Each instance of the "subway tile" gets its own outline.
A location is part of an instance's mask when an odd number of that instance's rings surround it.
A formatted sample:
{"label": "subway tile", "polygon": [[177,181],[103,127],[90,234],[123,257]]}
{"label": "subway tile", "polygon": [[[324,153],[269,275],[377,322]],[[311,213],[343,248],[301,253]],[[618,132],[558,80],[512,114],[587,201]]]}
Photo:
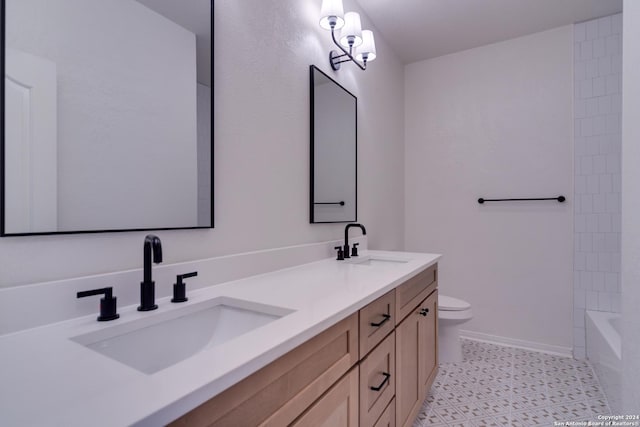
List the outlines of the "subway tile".
{"label": "subway tile", "polygon": [[[606,94],[611,94],[620,93],[620,75],[618,74],[612,74],[605,77],[604,77],[606,81]],[[584,87],[581,87],[581,91],[582,89]]]}
{"label": "subway tile", "polygon": [[600,58],[605,56],[607,52],[606,51],[605,43],[606,38],[598,38],[593,40],[593,46],[592,44],[593,53],[593,57],[596,58]]}
{"label": "subway tile", "polygon": [[[598,26],[598,36],[599,38],[603,38],[608,36],[612,34],[612,18],[611,16],[607,16],[605,17],[600,18],[597,20]],[[574,29],[574,34],[575,32],[575,27]],[[586,33],[585,36],[586,38]]]}
{"label": "subway tile", "polygon": [[[580,174],[585,175],[589,175],[593,173],[593,158],[589,156],[585,156],[580,159]],[[584,119],[583,122],[585,121]]]}
{"label": "subway tile", "polygon": [[621,115],[618,113],[611,114],[605,115],[606,119],[606,133],[611,134],[616,134],[620,132],[622,127],[621,120]]}
{"label": "subway tile", "polygon": [[[621,162],[620,155],[616,153],[612,153],[607,155],[607,159],[606,172],[610,174],[621,174]],[[615,190],[615,178],[614,176],[614,192]]]}
{"label": "subway tile", "polygon": [[591,310],[598,310],[598,292],[594,291],[586,291],[586,309]]}
{"label": "subway tile", "polygon": [[586,24],[587,23],[583,22],[574,25],[574,42],[581,42],[585,40],[586,40]]}
{"label": "subway tile", "polygon": [[593,196],[591,195],[585,194],[580,197],[580,211],[583,213],[593,213]]}
{"label": "subway tile", "polygon": [[605,233],[593,233],[593,251],[596,253],[600,253],[605,251]]}
{"label": "subway tile", "polygon": [[[605,38],[606,42],[605,48],[606,50],[606,55],[613,56],[621,54],[621,34],[613,34]],[[588,51],[591,46],[591,56],[584,59],[591,59],[593,52],[593,44],[589,45],[584,45],[584,43],[589,43],[589,41],[584,41],[586,42],[582,42],[581,49],[581,58],[590,53]],[[587,51],[582,50],[587,48]]]}
{"label": "subway tile", "polygon": [[605,195],[606,203],[606,211],[610,213],[621,213],[621,202],[620,193],[608,193]]}
{"label": "subway tile", "polygon": [[589,137],[585,137],[586,141],[587,149],[587,151],[586,155],[590,156],[594,156],[599,155],[600,147],[600,140],[603,138],[600,136],[591,136]]}
{"label": "subway tile", "polygon": [[587,100],[580,99],[576,99],[574,103],[574,117],[579,119],[587,117]]}
{"label": "subway tile", "polygon": [[586,61],[580,63],[584,65],[584,72],[585,70],[584,78],[581,80],[588,79],[592,79],[599,76],[599,59],[593,59]]}
{"label": "subway tile", "polygon": [[615,292],[618,290],[619,286],[619,275],[618,273],[606,272],[605,275],[605,287],[608,292]]}
{"label": "subway tile", "polygon": [[592,288],[592,272],[586,271],[581,271],[580,274],[581,289],[585,291],[586,292],[591,290]]}
{"label": "subway tile", "polygon": [[597,97],[605,95],[606,87],[605,88],[606,82],[606,77],[597,77],[593,79],[592,80],[592,96]]}
{"label": "subway tile", "polygon": [[603,272],[593,272],[592,275],[593,283],[592,281],[593,290],[598,291],[606,291],[605,280],[605,273]]}
{"label": "subway tile", "polygon": [[574,218],[574,231],[579,233],[582,232],[586,232],[586,215],[582,214],[576,214]]}
{"label": "subway tile", "polygon": [[622,54],[619,54],[611,56],[611,73],[614,74],[618,74],[618,75],[622,74],[622,67],[623,63],[622,58]]}
{"label": "subway tile", "polygon": [[596,214],[587,214],[587,232],[590,233],[594,233],[598,232],[598,215]]}
{"label": "subway tile", "polygon": [[607,212],[606,206],[606,199],[604,194],[596,194],[592,196],[592,211],[590,212],[597,213],[603,213]]}
{"label": "subway tile", "polygon": [[591,20],[586,22],[586,40],[593,40],[597,38],[598,36],[598,24],[597,20]]}
{"label": "subway tile", "polygon": [[[583,61],[587,61],[593,59],[593,43],[591,40],[587,40],[580,43],[580,60]],[[608,44],[607,42],[606,48],[608,48]]]}
{"label": "subway tile", "polygon": [[621,254],[619,253],[612,253],[611,255],[610,253],[611,259],[611,271],[613,272],[620,273],[621,265]]}
{"label": "subway tile", "polygon": [[598,232],[605,233],[613,232],[612,231],[612,223],[611,214],[598,214]]}
{"label": "subway tile", "polygon": [[611,102],[613,98],[609,95],[605,95],[596,99],[597,107],[597,114],[608,114],[612,112]]}
{"label": "subway tile", "polygon": [[574,136],[579,137],[583,136],[582,135],[582,131],[581,126],[582,119],[575,118],[574,121]]}
{"label": "subway tile", "polygon": [[620,234],[618,233],[610,232],[605,234],[605,251],[613,253],[622,251],[621,250]]}
{"label": "subway tile", "polygon": [[610,293],[606,292],[598,292],[598,310],[601,311],[611,311],[611,297]]}
{"label": "subway tile", "polygon": [[621,93],[615,93],[617,94],[612,94],[612,112],[619,113],[623,112],[622,111],[622,97]]}
{"label": "subway tile", "polygon": [[[580,233],[580,251],[587,252],[592,252],[593,248],[593,246],[592,235],[588,233]],[[582,196],[585,197],[587,196]]]}
{"label": "subway tile", "polygon": [[[603,174],[599,175],[599,189],[601,193],[611,193],[613,190],[612,175],[606,174]],[[609,221],[609,225],[610,227],[610,223]]]}
{"label": "subway tile", "polygon": [[593,118],[593,135],[596,136],[602,135],[606,134],[606,117],[602,115],[598,115],[594,117]]}
{"label": "subway tile", "polygon": [[585,106],[585,116],[583,117],[592,117],[599,114],[598,101],[599,98],[588,98],[590,99],[582,100]]}
{"label": "subway tile", "polygon": [[[586,259],[586,267],[585,271],[594,272],[598,270],[598,253],[588,252],[585,257]],[[585,288],[590,289],[592,288],[593,278],[590,274],[589,278],[588,283],[589,284],[585,283]]]}
{"label": "subway tile", "polygon": [[611,311],[615,313],[620,313],[622,312],[621,303],[621,294],[619,293],[612,293],[611,296]]}
{"label": "subway tile", "polygon": [[574,290],[574,307],[583,309],[586,308],[586,291],[584,290]]}
{"label": "subway tile", "polygon": [[598,174],[602,174],[606,173],[606,165],[607,157],[603,155],[597,155],[592,158],[593,168],[593,174],[597,174],[595,175],[591,175],[591,176],[595,176],[596,180],[598,178]]}
{"label": "subway tile", "polygon": [[612,178],[613,188],[613,192],[617,193],[621,193],[621,173],[613,173]]}
{"label": "subway tile", "polygon": [[587,192],[587,176],[583,175],[577,175],[575,178],[575,192],[577,195],[586,194]]}
{"label": "subway tile", "polygon": [[[611,56],[605,56],[598,59],[598,76],[606,76],[612,73],[613,69]],[[586,77],[586,66],[579,66],[580,74],[576,74],[576,67],[574,67],[574,75],[576,76],[580,75],[582,79]]]}
{"label": "subway tile", "polygon": [[613,215],[612,218],[612,232],[615,232],[620,233],[621,231],[621,215]]}
{"label": "subway tile", "polygon": [[[599,182],[599,176],[594,174],[595,175],[591,175],[587,176],[587,192],[591,194],[596,194],[600,193]],[[595,160],[594,162],[594,173],[599,173],[595,171]],[[600,156],[598,157],[602,157],[604,156]]]}
{"label": "subway tile", "polygon": [[[577,271],[585,271],[586,269],[586,253],[582,252],[577,252],[575,253],[574,262],[574,270]],[[578,276],[577,274],[574,276]]]}
{"label": "subway tile", "polygon": [[611,272],[613,271],[612,264],[612,254],[606,253],[599,253],[598,256],[598,270],[600,271],[607,272]]}
{"label": "subway tile", "polygon": [[593,79],[586,79],[579,82],[579,95],[581,99],[587,99],[592,97],[593,95]]}
{"label": "subway tile", "polygon": [[[620,13],[611,16],[612,24],[612,33],[615,34],[622,34],[623,24],[622,13]],[[585,32],[585,39],[586,37],[586,30]]]}

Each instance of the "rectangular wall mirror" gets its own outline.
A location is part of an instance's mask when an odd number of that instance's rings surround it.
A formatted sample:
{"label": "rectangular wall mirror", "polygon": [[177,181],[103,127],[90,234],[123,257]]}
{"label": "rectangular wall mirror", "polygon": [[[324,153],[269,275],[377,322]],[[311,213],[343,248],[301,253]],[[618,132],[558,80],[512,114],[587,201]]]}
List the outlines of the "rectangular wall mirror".
{"label": "rectangular wall mirror", "polygon": [[213,0],[2,0],[2,97],[4,104],[0,161],[2,167],[1,236],[21,235],[196,228],[213,228],[212,70],[213,32]]}
{"label": "rectangular wall mirror", "polygon": [[353,222],[357,220],[357,98],[343,87],[313,65],[310,67],[311,115],[311,165],[310,194],[310,223]]}

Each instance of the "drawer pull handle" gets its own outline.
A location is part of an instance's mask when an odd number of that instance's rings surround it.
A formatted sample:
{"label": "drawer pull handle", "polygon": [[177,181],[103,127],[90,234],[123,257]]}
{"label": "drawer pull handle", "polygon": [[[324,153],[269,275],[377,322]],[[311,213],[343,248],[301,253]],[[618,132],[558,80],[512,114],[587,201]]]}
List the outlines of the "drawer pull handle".
{"label": "drawer pull handle", "polygon": [[380,385],[376,387],[372,386],[370,386],[370,389],[374,391],[380,391],[389,380],[391,375],[388,373],[384,372],[381,374],[385,376],[384,380],[380,383]]}
{"label": "drawer pull handle", "polygon": [[428,308],[424,308],[420,310],[419,314],[426,317],[428,315],[429,311],[429,309]]}
{"label": "drawer pull handle", "polygon": [[373,327],[379,327],[383,325],[385,323],[390,320],[391,316],[388,314],[383,314],[383,320],[381,321],[376,323],[372,322],[369,324]]}

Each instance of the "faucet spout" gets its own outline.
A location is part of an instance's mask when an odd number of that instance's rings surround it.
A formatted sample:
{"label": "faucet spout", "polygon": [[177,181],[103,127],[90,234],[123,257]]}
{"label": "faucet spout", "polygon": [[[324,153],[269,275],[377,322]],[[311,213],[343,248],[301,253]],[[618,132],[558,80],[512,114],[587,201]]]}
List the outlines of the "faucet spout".
{"label": "faucet spout", "polygon": [[366,229],[363,224],[355,223],[350,223],[352,224],[347,224],[345,227],[345,233],[344,254],[344,258],[350,258],[350,249],[348,241],[348,233],[350,228],[354,227],[358,227],[362,230],[362,234],[365,235],[367,234]]}
{"label": "faucet spout", "polygon": [[147,235],[145,238],[143,248],[143,280],[140,285],[141,304],[138,308],[139,311],[149,311],[157,309],[157,305],[155,303],[155,283],[152,279],[152,262],[158,264],[162,262],[162,248],[161,241],[156,235]]}

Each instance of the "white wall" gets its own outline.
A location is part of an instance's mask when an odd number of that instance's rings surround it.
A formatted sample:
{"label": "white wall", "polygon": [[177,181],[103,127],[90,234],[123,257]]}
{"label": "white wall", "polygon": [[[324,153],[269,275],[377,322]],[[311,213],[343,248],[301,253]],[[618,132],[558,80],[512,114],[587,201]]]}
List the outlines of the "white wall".
{"label": "white wall", "polygon": [[625,0],[623,22],[623,152],[622,177],[622,286],[623,304],[622,329],[623,387],[622,391],[624,412],[630,414],[638,414],[640,410],[640,340],[637,335],[640,330],[640,187],[640,170],[638,166],[640,159],[640,83],[638,77],[640,73],[640,2],[633,0]]}
{"label": "white wall", "polygon": [[[58,230],[112,229],[192,226],[197,223],[196,114],[196,43],[194,34],[133,0],[101,1],[50,0],[7,1],[7,46],[51,60],[57,66],[58,111],[58,156],[48,160],[58,165]],[[27,232],[31,230],[10,230],[14,232]]]}
{"label": "white wall", "polygon": [[[341,238],[345,225],[309,225],[309,65],[314,63],[329,73],[328,53],[331,48],[330,35],[317,25],[321,0],[215,0],[215,101],[214,105],[215,165],[215,229],[160,232],[166,263],[309,242],[318,242]],[[348,63],[332,76],[359,98],[359,135],[358,220],[367,226],[370,247],[380,249],[401,249],[403,245],[404,215],[403,194],[403,66],[376,31],[378,57],[365,73]],[[142,245],[144,233],[126,233],[38,237],[0,238],[0,287],[138,267],[142,264]],[[344,1],[345,9],[361,11],[353,1]],[[367,17],[363,15],[363,26],[371,27]]]}
{"label": "white wall", "polygon": [[[473,305],[474,318],[463,328],[474,332],[556,346],[558,351],[567,351],[572,345],[573,160],[572,121],[572,26],[556,29],[412,64],[406,67],[405,81],[406,187],[406,250],[443,253],[440,271],[441,293],[465,299]],[[567,203],[535,202],[477,204],[477,198],[551,197],[561,195],[569,196]]]}

